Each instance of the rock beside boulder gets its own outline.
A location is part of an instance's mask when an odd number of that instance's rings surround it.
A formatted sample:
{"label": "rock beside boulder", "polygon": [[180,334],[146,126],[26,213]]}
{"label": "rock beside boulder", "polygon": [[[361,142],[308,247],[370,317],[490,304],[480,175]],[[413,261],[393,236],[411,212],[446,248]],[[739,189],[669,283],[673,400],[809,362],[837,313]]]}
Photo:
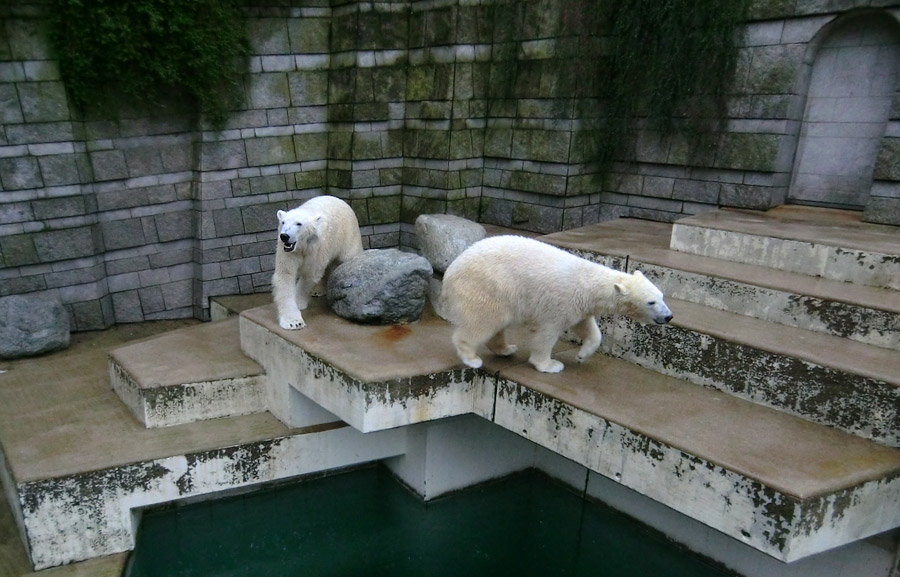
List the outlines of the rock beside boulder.
{"label": "rock beside boulder", "polygon": [[397,249],[376,249],[365,251],[335,268],[328,279],[326,295],[331,309],[341,317],[357,322],[369,324],[390,324],[415,321],[420,317],[425,304],[429,281],[434,271],[426,258],[410,253],[401,252]]}
{"label": "rock beside boulder", "polygon": [[434,270],[443,273],[453,260],[473,243],[484,238],[486,234],[485,228],[480,224],[458,216],[442,214],[423,214],[416,218],[416,233],[420,252],[431,264]]}
{"label": "rock beside boulder", "polygon": [[69,347],[70,337],[70,330],[68,314],[59,299],[41,294],[26,294],[0,297],[0,357],[13,358],[36,355]]}

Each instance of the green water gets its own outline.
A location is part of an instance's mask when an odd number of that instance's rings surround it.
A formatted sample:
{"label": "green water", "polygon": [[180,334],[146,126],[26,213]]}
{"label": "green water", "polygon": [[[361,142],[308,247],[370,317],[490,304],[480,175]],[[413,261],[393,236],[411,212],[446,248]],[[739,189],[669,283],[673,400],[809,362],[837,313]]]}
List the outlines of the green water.
{"label": "green water", "polygon": [[477,487],[426,504],[408,492],[384,470],[373,467],[241,496],[145,513],[128,573],[129,577],[228,576],[424,576],[484,576],[699,577],[732,575],[708,565],[643,526],[606,507],[585,500],[538,473],[527,473]]}

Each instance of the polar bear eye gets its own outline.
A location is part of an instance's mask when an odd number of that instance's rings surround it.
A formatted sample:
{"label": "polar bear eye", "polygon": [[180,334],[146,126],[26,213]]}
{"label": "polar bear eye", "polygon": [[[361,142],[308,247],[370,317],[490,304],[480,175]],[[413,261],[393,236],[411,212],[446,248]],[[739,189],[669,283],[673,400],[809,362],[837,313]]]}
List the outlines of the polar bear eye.
{"label": "polar bear eye", "polygon": [[647,304],[650,306],[654,306],[656,303],[656,301],[649,301]]}

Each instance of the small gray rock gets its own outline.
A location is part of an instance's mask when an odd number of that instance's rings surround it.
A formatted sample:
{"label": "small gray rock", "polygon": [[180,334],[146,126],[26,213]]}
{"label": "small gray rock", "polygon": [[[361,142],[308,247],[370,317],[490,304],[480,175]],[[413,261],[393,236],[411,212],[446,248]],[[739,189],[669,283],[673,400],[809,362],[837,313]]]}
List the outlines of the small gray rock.
{"label": "small gray rock", "polygon": [[376,249],[365,251],[335,268],[328,280],[326,293],[328,302],[333,311],[341,317],[357,322],[371,324],[388,324],[416,321],[420,316],[425,304],[429,280],[433,274],[432,267],[425,258],[411,253],[402,252],[397,249]]}
{"label": "small gray rock", "polygon": [[26,294],[0,297],[0,357],[11,358],[30,356],[62,349],[69,346],[70,338],[70,330],[68,314],[59,299],[42,294]]}
{"label": "small gray rock", "polygon": [[431,264],[434,270],[442,273],[458,255],[475,242],[482,239],[486,236],[486,229],[480,224],[455,215],[437,214],[423,214],[416,218],[416,233],[420,252]]}

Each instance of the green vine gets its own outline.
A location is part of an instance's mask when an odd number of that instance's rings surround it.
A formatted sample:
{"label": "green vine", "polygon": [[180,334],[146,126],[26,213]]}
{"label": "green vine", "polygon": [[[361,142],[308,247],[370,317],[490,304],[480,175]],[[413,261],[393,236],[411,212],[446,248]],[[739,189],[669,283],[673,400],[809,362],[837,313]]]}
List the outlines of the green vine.
{"label": "green vine", "polygon": [[228,113],[241,101],[240,75],[246,69],[249,44],[242,15],[232,0],[58,0],[54,14],[52,41],[59,60],[62,77],[75,103],[81,107],[96,105],[107,106],[122,98],[137,103],[161,104],[185,94],[217,130],[223,126]]}
{"label": "green vine", "polygon": [[[608,89],[608,110],[604,127],[608,141],[621,147],[628,137],[636,133],[641,123],[668,136],[679,132],[696,146],[704,136],[714,132],[724,118],[738,54],[735,39],[739,25],[745,17],[748,0],[619,0],[608,4],[611,44],[609,65],[601,72]],[[602,160],[610,160],[617,154],[611,145],[600,151]]]}
{"label": "green vine", "polygon": [[[557,60],[560,83],[556,93],[574,97],[578,101],[575,114],[586,134],[587,160],[597,162],[606,169],[613,160],[629,160],[636,135],[643,129],[655,130],[665,138],[679,134],[694,151],[704,143],[704,137],[714,135],[724,119],[738,54],[736,36],[750,0],[566,0],[562,5]],[[493,50],[490,97],[497,101],[516,97],[520,87],[534,86],[533,78],[528,77],[529,62],[516,58],[517,44],[530,40],[528,13],[524,2],[498,2],[494,9]]]}

